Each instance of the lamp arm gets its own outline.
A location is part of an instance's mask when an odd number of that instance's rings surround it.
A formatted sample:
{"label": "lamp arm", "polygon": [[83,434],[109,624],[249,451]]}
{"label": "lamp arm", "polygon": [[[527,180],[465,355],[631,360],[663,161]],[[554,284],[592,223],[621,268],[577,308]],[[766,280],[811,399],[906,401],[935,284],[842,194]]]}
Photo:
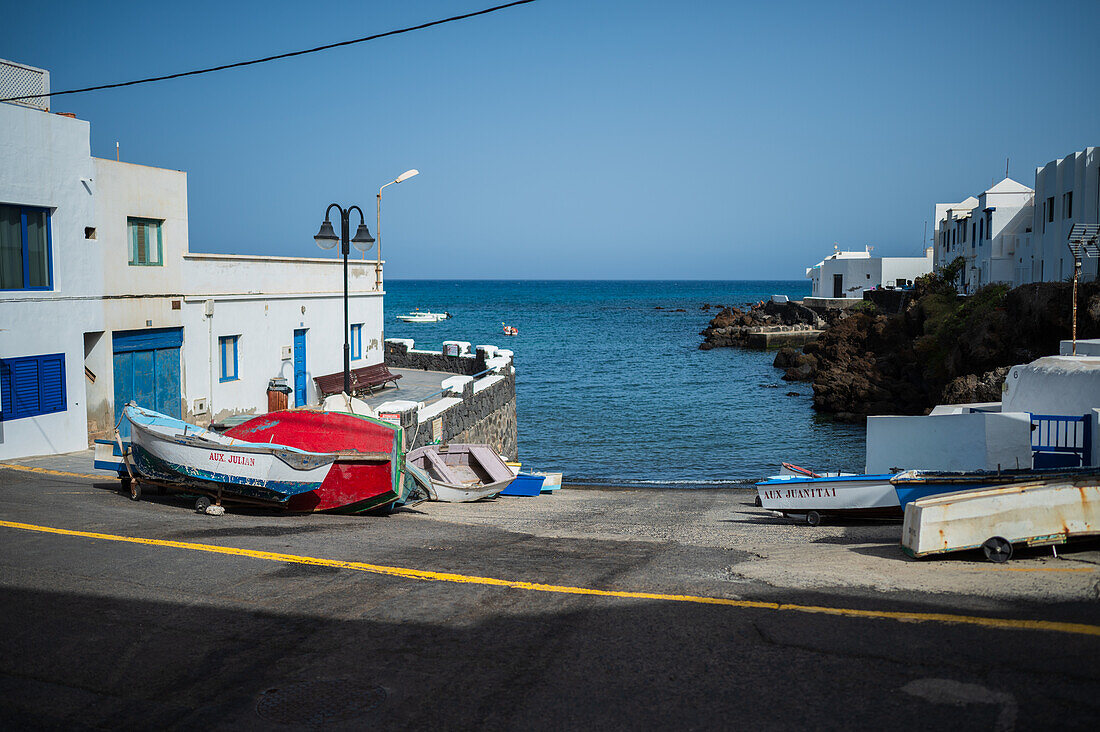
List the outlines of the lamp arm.
{"label": "lamp arm", "polygon": [[356,205],[352,205],[347,209],[345,213],[349,218],[349,224],[350,222],[350,214],[353,210],[358,212],[360,216],[360,220],[361,224],[365,224],[365,219],[363,211]]}
{"label": "lamp arm", "polygon": [[345,211],[339,205],[335,203],[331,203],[326,209],[325,214],[325,221],[329,221],[329,214],[331,210],[335,207],[341,213],[341,217],[345,216]]}

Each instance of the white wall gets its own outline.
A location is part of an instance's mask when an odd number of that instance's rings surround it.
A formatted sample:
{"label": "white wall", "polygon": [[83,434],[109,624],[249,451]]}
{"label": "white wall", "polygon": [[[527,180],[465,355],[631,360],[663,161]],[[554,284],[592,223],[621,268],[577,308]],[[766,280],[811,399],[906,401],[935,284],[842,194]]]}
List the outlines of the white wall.
{"label": "white wall", "polygon": [[[1037,280],[1054,281],[1072,276],[1073,260],[1067,246],[1067,235],[1075,223],[1097,223],[1100,194],[1100,148],[1089,147],[1036,169],[1032,233],[1032,246]],[[1097,276],[1097,260],[1089,258],[1085,260],[1082,272],[1083,279],[1090,280]],[[1073,191],[1072,217],[1063,217],[1063,194]],[[1046,204],[1053,197],[1053,221],[1048,220]]]}
{"label": "white wall", "polygon": [[867,419],[866,474],[881,474],[910,469],[958,471],[1027,468],[1032,467],[1030,415],[1022,413],[975,413],[919,416],[872,416]]}
{"label": "white wall", "polygon": [[[219,420],[233,414],[267,412],[266,387],[270,378],[283,375],[292,389],[294,384],[293,360],[282,361],[281,347],[293,345],[294,329],[306,328],[307,403],[316,405],[320,401],[312,379],[317,376],[343,371],[343,291],[338,294],[242,295],[189,296],[184,303],[183,391],[188,413],[193,411],[195,399],[209,399],[209,415],[195,421]],[[355,293],[349,299],[349,323],[364,323],[362,358],[351,362],[352,369],[382,362],[382,296],[379,292]],[[238,335],[238,380],[221,382],[219,336]],[[206,299],[214,300],[214,314],[210,319],[204,315]],[[338,277],[338,268],[331,268],[333,277]]]}
{"label": "white wall", "polygon": [[98,301],[80,300],[83,296],[102,287],[99,240],[85,240],[85,227],[97,226],[93,197],[95,182],[89,147],[89,123],[30,108],[0,103],[0,203],[50,208],[51,219],[53,291],[0,291],[0,358],[65,353],[66,411],[0,422],[0,459],[81,449],[87,445],[83,333],[103,330],[103,312]]}
{"label": "white wall", "polygon": [[1006,377],[1006,385],[1002,404],[1005,411],[1029,412],[1035,414],[1080,416],[1095,408],[1100,408],[1100,356],[1051,356],[1038,359],[1028,364],[1013,366]]}

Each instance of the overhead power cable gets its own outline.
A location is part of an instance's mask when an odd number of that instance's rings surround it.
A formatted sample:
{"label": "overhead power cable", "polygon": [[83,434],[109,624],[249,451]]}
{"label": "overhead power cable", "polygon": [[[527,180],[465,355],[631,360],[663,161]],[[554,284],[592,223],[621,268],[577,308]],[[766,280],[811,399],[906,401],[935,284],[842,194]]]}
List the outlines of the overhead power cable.
{"label": "overhead power cable", "polygon": [[43,94],[26,95],[0,99],[0,103],[94,91],[150,83],[225,70],[314,53],[402,34],[473,17],[487,14],[519,5],[531,3],[536,0],[517,0],[502,5],[417,25],[308,49],[280,54],[262,58],[156,77]]}

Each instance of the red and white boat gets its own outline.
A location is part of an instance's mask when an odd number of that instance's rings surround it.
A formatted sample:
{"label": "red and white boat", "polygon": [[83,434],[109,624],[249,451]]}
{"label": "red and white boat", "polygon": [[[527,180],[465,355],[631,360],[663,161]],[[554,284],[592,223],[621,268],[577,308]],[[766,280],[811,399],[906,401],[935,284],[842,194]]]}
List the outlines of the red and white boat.
{"label": "red and white boat", "polygon": [[265,414],[235,426],[225,432],[225,436],[255,444],[270,443],[294,447],[304,451],[335,454],[335,461],[320,485],[312,490],[292,496],[286,502],[287,510],[299,512],[334,511],[351,513],[381,508],[406,499],[406,490],[403,472],[403,430],[398,426],[369,417],[345,413],[302,410],[287,410]]}

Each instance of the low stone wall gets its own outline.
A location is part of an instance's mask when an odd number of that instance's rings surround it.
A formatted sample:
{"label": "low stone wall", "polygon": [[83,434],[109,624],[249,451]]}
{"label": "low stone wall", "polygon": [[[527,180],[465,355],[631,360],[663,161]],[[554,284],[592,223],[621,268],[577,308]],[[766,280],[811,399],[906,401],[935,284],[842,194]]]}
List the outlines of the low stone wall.
{"label": "low stone wall", "polygon": [[[485,444],[512,461],[518,459],[518,432],[515,383],[515,372],[510,351],[499,351],[494,346],[478,347],[476,355],[445,356],[440,352],[418,351],[409,347],[408,342],[387,342],[386,363],[396,368],[428,368],[457,374],[441,382],[441,388],[447,390],[441,400],[426,405],[404,400],[389,401],[377,407],[379,413],[397,414],[405,431],[405,448],[409,450],[435,443],[466,443]],[[492,369],[475,379],[471,376]],[[395,360],[389,360],[392,351]]]}
{"label": "low stone wall", "polygon": [[386,339],[384,346],[384,364],[396,368],[430,370],[472,376],[486,370],[486,360],[492,355],[487,353],[484,347],[478,347],[476,353],[452,356],[439,351],[425,351],[412,348],[412,341],[405,339]]}

